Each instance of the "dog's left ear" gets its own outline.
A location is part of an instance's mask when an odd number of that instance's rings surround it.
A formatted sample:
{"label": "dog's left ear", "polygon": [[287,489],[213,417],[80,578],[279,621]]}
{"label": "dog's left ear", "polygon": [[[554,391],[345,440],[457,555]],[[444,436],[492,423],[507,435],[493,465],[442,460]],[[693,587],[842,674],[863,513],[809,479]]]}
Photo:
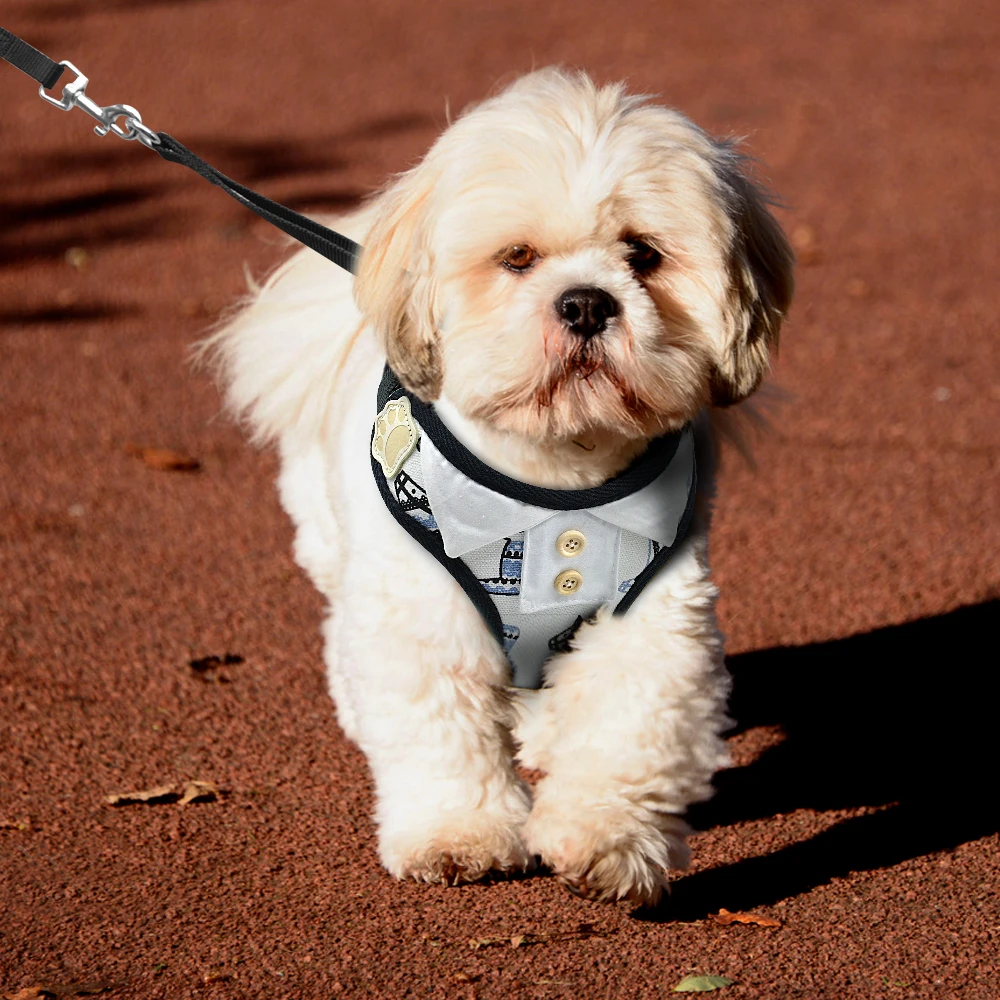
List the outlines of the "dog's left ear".
{"label": "dog's left ear", "polygon": [[435,308],[436,287],[433,278],[433,251],[428,234],[428,206],[431,182],[430,169],[425,162],[404,174],[378,198],[376,219],[365,241],[356,276],[354,292],[359,308],[373,324],[383,344],[388,362],[405,387],[427,403],[440,395],[443,374]]}
{"label": "dog's left ear", "polygon": [[780,328],[794,293],[793,263],[794,254],[779,224],[769,210],[767,196],[742,170],[744,160],[729,145],[719,143],[715,167],[732,228],[732,241],[729,255],[730,289],[727,311],[727,340],[722,357],[717,360],[712,379],[712,404],[718,406],[728,406],[742,401],[757,388],[768,369],[770,349],[777,345]]}

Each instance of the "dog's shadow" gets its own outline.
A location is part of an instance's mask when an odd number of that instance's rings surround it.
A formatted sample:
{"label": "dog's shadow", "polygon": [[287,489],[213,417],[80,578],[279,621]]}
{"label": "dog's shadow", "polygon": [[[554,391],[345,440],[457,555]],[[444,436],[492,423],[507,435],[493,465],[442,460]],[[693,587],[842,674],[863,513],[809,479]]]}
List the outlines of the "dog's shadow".
{"label": "dog's shadow", "polygon": [[768,650],[732,657],[728,664],[735,680],[730,713],[738,722],[737,732],[764,725],[780,725],[787,738],[749,765],[718,774],[716,798],[691,812],[691,825],[703,830],[806,808],[828,810],[867,806],[888,807],[840,822],[814,838],[771,853],[687,876],[674,883],[672,895],[657,908],[636,915],[653,920],[696,920],[722,908],[746,910],[792,896],[852,871],[878,869],[1000,831],[995,765],[997,758],[995,720],[1000,707],[999,600],[935,617],[827,643]]}

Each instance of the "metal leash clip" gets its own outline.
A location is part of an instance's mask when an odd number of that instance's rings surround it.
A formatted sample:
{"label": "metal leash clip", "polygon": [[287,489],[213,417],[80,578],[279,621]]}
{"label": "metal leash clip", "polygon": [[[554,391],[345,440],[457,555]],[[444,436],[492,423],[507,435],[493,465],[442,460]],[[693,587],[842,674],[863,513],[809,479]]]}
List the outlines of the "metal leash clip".
{"label": "metal leash clip", "polygon": [[[160,139],[156,132],[143,124],[140,113],[129,105],[119,104],[102,107],[87,96],[85,91],[89,81],[78,68],[69,61],[64,60],[59,63],[76,74],[76,79],[63,88],[61,101],[46,93],[44,85],[39,87],[39,95],[47,102],[63,110],[69,110],[75,106],[80,108],[100,123],[94,130],[97,135],[104,136],[111,133],[125,140],[137,140],[149,149],[160,144]],[[124,129],[117,124],[118,118],[125,118]]]}

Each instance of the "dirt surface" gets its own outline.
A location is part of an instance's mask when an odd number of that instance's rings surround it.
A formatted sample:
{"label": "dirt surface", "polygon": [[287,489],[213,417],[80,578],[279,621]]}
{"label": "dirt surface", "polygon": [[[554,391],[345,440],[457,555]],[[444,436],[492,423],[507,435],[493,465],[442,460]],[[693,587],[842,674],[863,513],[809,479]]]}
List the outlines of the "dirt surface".
{"label": "dirt surface", "polygon": [[[654,913],[579,902],[544,874],[452,889],[396,883],[377,865],[366,762],[337,730],[320,660],[320,600],[290,560],[291,531],[274,493],[275,457],[253,451],[223,417],[213,385],[186,362],[189,347],[244,287],[243,262],[259,276],[283,253],[283,239],[200,179],[136,146],[93,136],[82,113],[63,115],[40,103],[28,78],[0,65],[0,884],[0,995],[103,988],[117,998],[269,997],[655,998],[693,971],[733,979],[719,996],[762,998],[997,998],[1000,994],[1000,906],[995,725],[1000,531],[999,180],[1000,7],[956,0],[862,2],[538,3],[174,0],[3,0],[2,25],[83,68],[99,103],[128,102],[232,175],[294,206],[321,213],[351,204],[422,153],[454,109],[530,67],[562,61],[658,94],[715,132],[743,134],[788,207],[780,213],[800,251],[799,291],[775,376],[787,397],[756,449],[757,473],[732,460],[725,469],[713,546],[735,686],[734,768],[719,776],[717,798],[695,814],[694,865]],[[207,801],[106,805],[104,795],[196,780],[217,785]],[[168,448],[200,462],[198,471],[167,471],[144,462],[142,448]],[[780,927],[717,923],[720,908],[776,918]]]}

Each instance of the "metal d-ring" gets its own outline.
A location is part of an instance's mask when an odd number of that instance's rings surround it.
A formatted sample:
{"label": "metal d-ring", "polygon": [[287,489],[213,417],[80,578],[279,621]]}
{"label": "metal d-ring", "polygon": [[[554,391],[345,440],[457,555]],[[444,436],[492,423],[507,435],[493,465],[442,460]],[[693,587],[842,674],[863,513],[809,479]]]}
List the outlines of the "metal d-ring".
{"label": "metal d-ring", "polygon": [[[100,123],[94,130],[97,135],[104,136],[110,133],[128,141],[138,140],[149,149],[160,144],[159,135],[142,122],[140,113],[130,105],[119,104],[102,107],[86,95],[86,88],[90,80],[71,62],[64,60],[59,63],[76,74],[76,79],[63,88],[61,100],[54,98],[46,93],[44,85],[39,87],[39,95],[48,103],[67,111],[74,107],[78,107]],[[124,129],[117,124],[118,118],[125,118]]]}

